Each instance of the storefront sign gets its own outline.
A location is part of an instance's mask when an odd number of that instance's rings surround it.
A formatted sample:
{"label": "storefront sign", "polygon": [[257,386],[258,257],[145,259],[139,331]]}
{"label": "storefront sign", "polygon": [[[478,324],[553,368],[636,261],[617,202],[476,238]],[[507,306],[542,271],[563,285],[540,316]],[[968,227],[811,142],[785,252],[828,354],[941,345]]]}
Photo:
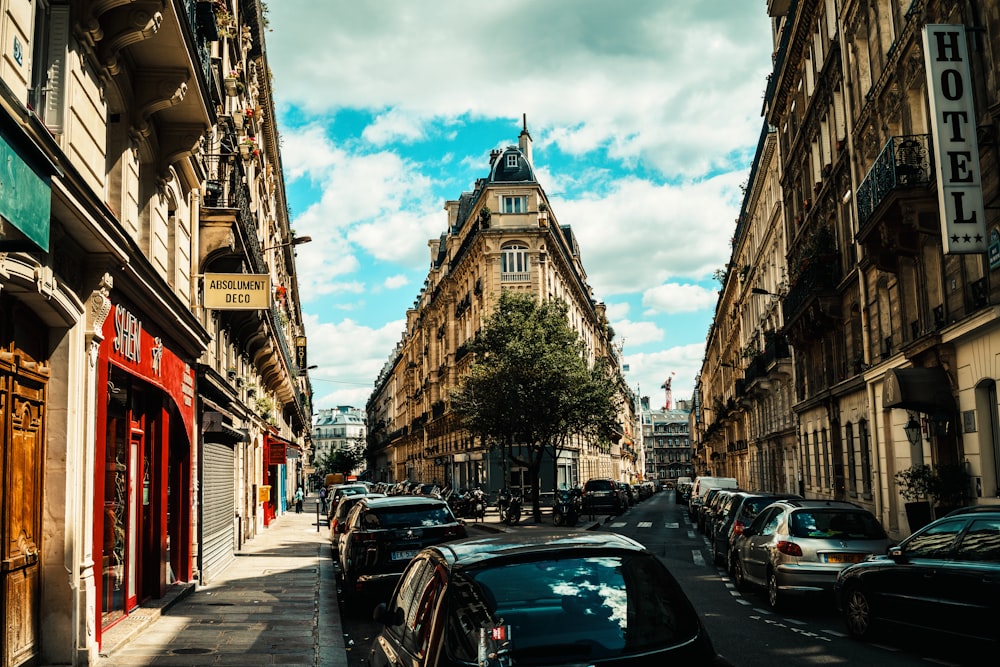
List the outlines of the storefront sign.
{"label": "storefront sign", "polygon": [[963,25],[926,25],[923,31],[923,43],[935,152],[935,164],[944,254],[982,253],[987,251],[986,231],[975,113],[972,96],[973,84],[970,74],[966,34]]}
{"label": "storefront sign", "polygon": [[307,340],[305,336],[297,336],[295,342],[296,363],[300,370],[300,372],[304,372],[308,368],[307,359],[307,351],[306,346]]}
{"label": "storefront sign", "polygon": [[148,329],[139,313],[131,306],[119,302],[114,304],[111,312],[104,322],[103,332],[109,361],[165,391],[175,402],[187,428],[194,430],[194,396],[195,377],[193,367],[170,349],[168,338]]}
{"label": "storefront sign", "polygon": [[0,175],[0,252],[11,250],[39,250],[47,252],[49,247],[51,196],[50,179],[37,171],[23,159],[18,151],[8,142],[7,138],[0,133]]}
{"label": "storefront sign", "polygon": [[204,277],[204,308],[216,309],[245,310],[266,309],[271,308],[270,287],[270,277],[266,274],[238,274],[206,273]]}

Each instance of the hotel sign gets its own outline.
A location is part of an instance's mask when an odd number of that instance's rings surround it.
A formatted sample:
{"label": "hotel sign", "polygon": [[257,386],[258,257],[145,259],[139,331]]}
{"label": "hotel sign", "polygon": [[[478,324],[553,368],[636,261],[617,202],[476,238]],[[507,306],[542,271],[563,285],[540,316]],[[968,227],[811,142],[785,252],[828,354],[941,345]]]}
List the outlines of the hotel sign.
{"label": "hotel sign", "polygon": [[984,253],[988,250],[975,116],[965,27],[961,25],[926,25],[923,30],[923,43],[935,152],[935,165],[944,254]]}
{"label": "hotel sign", "polygon": [[261,309],[267,309],[271,308],[270,287],[270,277],[266,274],[243,274],[205,273],[204,278],[204,307],[214,309],[250,310]]}

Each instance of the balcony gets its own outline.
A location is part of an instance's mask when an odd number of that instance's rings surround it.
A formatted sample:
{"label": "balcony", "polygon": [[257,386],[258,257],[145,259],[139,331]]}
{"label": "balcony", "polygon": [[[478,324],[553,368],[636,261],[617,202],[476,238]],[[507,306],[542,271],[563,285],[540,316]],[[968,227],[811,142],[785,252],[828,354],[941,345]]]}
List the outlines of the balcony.
{"label": "balcony", "polygon": [[809,330],[821,334],[829,330],[829,326],[840,319],[840,309],[837,287],[842,277],[840,257],[835,253],[827,253],[809,257],[800,265],[797,277],[784,299],[782,305],[783,313],[786,329],[793,331],[801,330],[800,324],[806,324]]}
{"label": "balcony", "polygon": [[867,259],[877,267],[895,273],[898,269],[899,256],[915,255],[918,245],[918,232],[938,233],[937,207],[930,135],[905,135],[890,138],[876,159],[856,193],[859,221],[858,241],[865,247]]}

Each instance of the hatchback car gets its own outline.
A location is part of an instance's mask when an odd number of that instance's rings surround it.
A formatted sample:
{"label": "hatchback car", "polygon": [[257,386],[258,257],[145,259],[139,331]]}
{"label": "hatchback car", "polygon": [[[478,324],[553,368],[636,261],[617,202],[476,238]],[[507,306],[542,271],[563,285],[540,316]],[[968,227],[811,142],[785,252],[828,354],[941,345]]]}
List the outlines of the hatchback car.
{"label": "hatchback car", "polygon": [[370,498],[385,497],[384,493],[368,493],[364,494],[342,495],[336,506],[332,506],[328,517],[329,535],[333,550],[334,556],[339,561],[339,548],[340,538],[345,531],[347,518],[350,511],[362,498],[366,497]]}
{"label": "hatchback car", "polygon": [[754,493],[745,491],[732,492],[722,509],[709,536],[711,540],[713,563],[717,565],[724,565],[729,573],[733,572],[732,546],[736,539],[753,521],[763,508],[780,499],[799,498],[797,494]]}
{"label": "hatchback car", "polygon": [[980,639],[991,642],[995,648],[1000,641],[1000,507],[977,506],[954,512],[927,525],[890,549],[887,556],[878,556],[844,569],[838,577],[835,586],[837,604],[843,615],[850,635],[860,638],[871,638],[880,625],[893,625]]}
{"label": "hatchback car", "polygon": [[657,665],[672,664],[729,665],[717,654],[699,617],[676,580],[659,558],[629,538],[617,534],[573,531],[492,535],[456,541],[425,549],[413,559],[390,598],[376,607],[374,618],[383,625],[372,644],[368,662],[372,667],[470,665]]}
{"label": "hatchback car", "polygon": [[445,501],[438,498],[418,496],[391,496],[372,498],[364,496],[348,514],[339,552],[340,575],[345,600],[353,600],[367,593],[390,590],[413,556],[424,547],[468,536],[465,526],[458,521]]}
{"label": "hatchback car", "polygon": [[765,588],[770,606],[778,609],[788,596],[832,591],[839,572],[850,564],[859,562],[871,555],[886,553],[891,542],[876,517],[866,509],[848,502],[815,500],[790,499],[775,502],[764,509],[736,541],[734,545],[734,580],[739,589],[749,584]]}
{"label": "hatchback car", "polygon": [[608,512],[612,514],[620,514],[627,508],[627,503],[624,499],[618,482],[609,478],[607,479],[591,479],[586,481],[583,487],[583,511],[588,514],[594,514],[604,512]]}

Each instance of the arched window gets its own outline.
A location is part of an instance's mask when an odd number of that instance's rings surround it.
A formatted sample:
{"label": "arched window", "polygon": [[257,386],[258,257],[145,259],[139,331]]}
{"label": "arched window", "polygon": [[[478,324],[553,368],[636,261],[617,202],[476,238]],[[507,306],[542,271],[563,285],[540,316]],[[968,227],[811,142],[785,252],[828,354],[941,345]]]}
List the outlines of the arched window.
{"label": "arched window", "polygon": [[528,281],[530,277],[528,248],[520,243],[510,243],[503,247],[501,253],[501,282],[517,282]]}

